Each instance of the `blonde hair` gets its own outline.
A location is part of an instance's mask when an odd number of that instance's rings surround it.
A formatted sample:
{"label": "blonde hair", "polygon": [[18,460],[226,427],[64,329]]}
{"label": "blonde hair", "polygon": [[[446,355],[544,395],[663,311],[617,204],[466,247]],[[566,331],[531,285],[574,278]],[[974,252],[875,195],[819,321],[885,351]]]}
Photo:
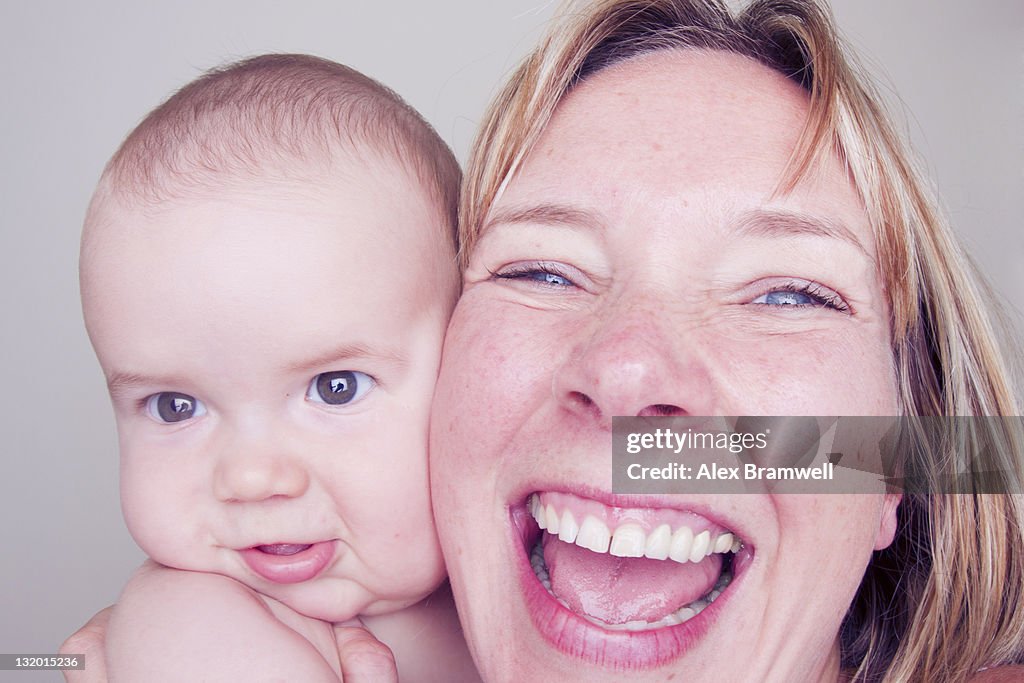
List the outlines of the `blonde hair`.
{"label": "blonde hair", "polygon": [[[599,0],[568,5],[557,25],[514,73],[490,107],[472,153],[460,197],[460,259],[465,265],[489,212],[543,132],[560,101],[588,75],[635,56],[663,49],[721,50],[745,56],[784,74],[807,90],[811,110],[779,192],[786,193],[812,171],[821,155],[836,154],[845,162],[875,231],[879,274],[888,294],[892,352],[902,413],[909,416],[1014,416],[1019,410],[986,304],[993,298],[959,246],[927,186],[880,104],[880,99],[848,58],[828,11],[813,0],[757,0],[735,14],[720,0]],[[983,667],[1024,660],[1024,612],[1015,610],[1024,594],[1024,514],[1020,455],[1024,447],[1018,420],[956,421],[955,433],[906,453],[900,468],[924,480],[928,493],[906,493],[900,506],[898,536],[890,548],[875,555],[844,623],[841,638],[844,667],[856,681],[952,681],[966,679]],[[1001,494],[984,493],[968,480],[963,494],[939,493],[943,474],[999,469]],[[979,444],[993,445],[982,465]]]}

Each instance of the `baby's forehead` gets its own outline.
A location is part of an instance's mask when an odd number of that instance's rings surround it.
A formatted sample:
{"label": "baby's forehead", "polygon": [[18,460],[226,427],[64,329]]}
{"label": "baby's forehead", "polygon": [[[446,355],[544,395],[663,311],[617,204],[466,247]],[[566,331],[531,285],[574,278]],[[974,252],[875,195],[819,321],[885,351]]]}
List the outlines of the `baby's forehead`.
{"label": "baby's forehead", "polygon": [[225,177],[203,186],[184,186],[175,192],[166,192],[158,202],[130,195],[112,196],[92,216],[83,241],[83,272],[104,268],[140,271],[148,267],[176,268],[204,277],[232,268],[245,268],[258,262],[269,274],[298,254],[306,254],[308,270],[336,268],[335,262],[355,258],[373,263],[392,280],[398,274],[445,268],[431,255],[444,259],[452,252],[444,240],[443,217],[416,178],[395,164],[367,155],[350,155],[326,166],[292,164],[256,175]]}
{"label": "baby's forehead", "polygon": [[[275,159],[266,163],[255,173],[221,173],[214,176],[195,177],[186,175],[169,182],[163,182],[158,195],[132,188],[112,188],[100,202],[99,208],[87,223],[87,231],[97,233],[127,229],[138,233],[154,223],[165,224],[168,219],[178,215],[195,222],[197,214],[202,216],[199,227],[214,230],[234,213],[254,212],[311,213],[337,216],[339,230],[360,230],[364,225],[347,219],[359,213],[377,215],[384,221],[388,215],[401,211],[423,210],[438,213],[424,184],[398,161],[371,151],[342,151],[322,159]],[[389,197],[389,201],[369,201]]]}

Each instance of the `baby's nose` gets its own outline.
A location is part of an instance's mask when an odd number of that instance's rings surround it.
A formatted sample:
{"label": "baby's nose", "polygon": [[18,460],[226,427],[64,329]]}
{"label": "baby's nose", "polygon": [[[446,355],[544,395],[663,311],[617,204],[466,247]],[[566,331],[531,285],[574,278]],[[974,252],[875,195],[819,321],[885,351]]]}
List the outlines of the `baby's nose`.
{"label": "baby's nose", "polygon": [[242,449],[221,455],[217,464],[214,479],[214,493],[219,500],[226,502],[255,502],[279,496],[294,498],[305,493],[309,485],[309,476],[306,468],[296,457],[282,452],[268,452],[264,449],[255,452]]}

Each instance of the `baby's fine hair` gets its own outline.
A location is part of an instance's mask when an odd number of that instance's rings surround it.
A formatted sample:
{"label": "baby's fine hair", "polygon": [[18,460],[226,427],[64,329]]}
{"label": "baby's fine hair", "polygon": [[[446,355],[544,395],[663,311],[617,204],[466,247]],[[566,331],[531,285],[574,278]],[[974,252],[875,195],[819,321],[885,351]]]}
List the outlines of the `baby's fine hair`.
{"label": "baby's fine hair", "polygon": [[320,169],[326,170],[339,149],[366,158],[394,161],[420,182],[438,208],[454,243],[461,171],[455,157],[433,128],[392,90],[353,69],[322,58],[298,54],[268,54],[249,58],[210,71],[182,88],[154,110],[130,133],[104,170],[90,213],[106,198],[115,197],[120,204],[151,204],[225,187],[226,182],[266,176],[288,178],[293,168],[299,168],[299,181]]}

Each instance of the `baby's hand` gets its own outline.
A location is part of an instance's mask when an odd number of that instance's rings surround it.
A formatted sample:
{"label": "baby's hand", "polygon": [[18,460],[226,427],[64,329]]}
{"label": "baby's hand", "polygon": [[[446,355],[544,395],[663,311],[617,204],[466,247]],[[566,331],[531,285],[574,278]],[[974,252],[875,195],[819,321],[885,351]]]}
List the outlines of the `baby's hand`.
{"label": "baby's hand", "polygon": [[391,650],[364,627],[357,618],[333,626],[344,683],[398,683],[396,663]]}
{"label": "baby's hand", "polygon": [[82,627],[66,639],[59,649],[59,653],[63,655],[69,655],[73,654],[84,655],[87,668],[79,670],[64,670],[64,676],[67,683],[105,683],[107,679],[104,650],[106,633],[113,606],[102,609]]}

